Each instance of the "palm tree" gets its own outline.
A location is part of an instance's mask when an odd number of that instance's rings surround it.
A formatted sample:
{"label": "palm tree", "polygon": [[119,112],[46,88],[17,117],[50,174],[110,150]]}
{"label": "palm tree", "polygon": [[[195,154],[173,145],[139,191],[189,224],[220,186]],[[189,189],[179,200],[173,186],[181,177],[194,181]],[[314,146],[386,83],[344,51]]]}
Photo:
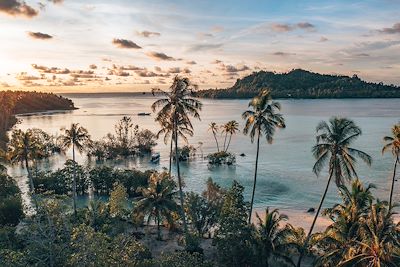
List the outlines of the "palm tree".
{"label": "palm tree", "polygon": [[[161,137],[160,136],[160,135],[164,135],[164,143],[167,144],[169,139],[170,139],[170,146],[169,167],[169,175],[171,175],[172,159],[173,152],[174,132],[174,128],[172,120],[167,116],[165,117],[160,117],[159,121],[158,121],[161,127],[161,128],[157,134],[157,138]],[[189,143],[188,142],[187,136],[193,136],[193,130],[188,126],[189,124],[185,121],[186,117],[182,117],[178,119],[178,136],[183,139],[185,143]]]}
{"label": "palm tree", "polygon": [[197,86],[192,84],[188,78],[182,78],[178,76],[175,76],[169,91],[165,91],[156,88],[152,90],[153,94],[159,93],[165,97],[159,99],[152,104],[152,108],[153,112],[160,108],[155,119],[157,121],[161,121],[165,118],[169,118],[173,126],[173,135],[175,147],[175,155],[179,189],[181,212],[185,233],[187,233],[187,225],[184,210],[183,211],[184,203],[184,196],[182,188],[182,181],[180,173],[178,143],[178,135],[179,124],[183,124],[186,128],[193,129],[189,116],[193,116],[195,118],[200,119],[199,111],[202,109],[202,103],[196,99],[192,98],[193,95],[197,88]]}
{"label": "palm tree", "polygon": [[370,204],[373,200],[371,189],[376,188],[372,183],[368,187],[364,187],[360,180],[357,179],[352,182],[350,189],[343,185],[338,188],[342,199],[342,204],[336,204],[333,208],[329,208],[324,211],[324,214],[329,216],[333,223],[326,229],[324,233],[319,234],[315,234],[317,246],[324,252],[317,260],[316,264],[319,266],[336,266],[341,262],[351,256],[356,252],[357,242],[361,225],[361,220],[369,213]]}
{"label": "palm tree", "polygon": [[[335,183],[338,187],[344,184],[345,180],[349,181],[354,177],[358,177],[355,168],[356,159],[357,157],[363,160],[367,165],[371,165],[372,160],[370,156],[364,152],[349,146],[361,135],[362,131],[353,121],[346,118],[333,117],[329,120],[329,124],[324,121],[320,122],[316,128],[317,135],[316,138],[317,144],[313,146],[312,151],[314,156],[317,160],[313,167],[313,172],[318,176],[327,162],[329,162],[329,176],[327,184],[316,213],[306,239],[304,247],[307,247],[310,238],[318,216],[328,191],[331,180],[334,178]],[[297,266],[300,267],[302,258],[304,253],[304,248],[300,254]]]}
{"label": "palm tree", "polygon": [[73,204],[74,214],[76,215],[77,211],[76,207],[77,197],[76,186],[77,188],[76,179],[76,169],[75,150],[79,150],[77,151],[81,154],[90,143],[90,136],[85,128],[81,127],[78,123],[72,123],[69,129],[62,128],[61,130],[65,133],[59,137],[61,142],[61,147],[66,150],[72,146],[72,153],[74,166],[73,169]]}
{"label": "palm tree", "polygon": [[228,143],[226,147],[226,149],[224,145],[225,151],[226,152],[227,152],[230,144],[231,143],[232,135],[237,133],[236,132],[240,129],[238,129],[239,125],[237,121],[233,120],[227,123],[227,127],[224,130],[229,134],[229,138]]}
{"label": "palm tree", "polygon": [[392,135],[390,136],[386,136],[382,139],[386,142],[382,150],[382,154],[383,154],[390,149],[395,159],[394,167],[393,172],[391,187],[389,202],[389,208],[390,210],[392,206],[392,202],[394,187],[394,185],[396,173],[397,164],[399,163],[400,151],[400,123],[398,124],[393,126],[392,129]]}
{"label": "palm tree", "polygon": [[400,242],[398,238],[399,233],[398,224],[393,223],[393,213],[390,209],[386,209],[387,203],[378,201],[377,203],[370,206],[368,215],[362,222],[362,226],[359,234],[360,236],[360,241],[357,241],[358,249],[356,253],[347,259],[341,262],[338,266],[343,267],[360,266],[385,267],[400,266]]}
{"label": "palm tree", "polygon": [[37,201],[35,195],[35,189],[30,167],[29,164],[30,161],[34,161],[36,159],[40,156],[42,152],[41,145],[35,137],[31,130],[23,131],[19,129],[12,132],[11,139],[8,145],[8,156],[12,164],[20,162],[20,163],[24,164],[27,171],[30,188],[30,192],[37,208]]}
{"label": "palm tree", "polygon": [[253,144],[255,136],[257,136],[257,147],[255,167],[253,188],[251,201],[248,222],[251,223],[252,210],[253,206],[256,186],[257,172],[259,155],[260,139],[261,135],[265,135],[268,143],[272,145],[274,134],[277,128],[285,128],[285,124],[283,116],[277,112],[282,108],[279,102],[272,101],[271,94],[269,90],[262,90],[259,94],[250,101],[249,106],[253,110],[248,110],[243,113],[242,116],[246,121],[244,130],[243,131],[244,135],[250,134],[251,141]]}
{"label": "palm tree", "polygon": [[168,173],[165,172],[161,173],[153,173],[149,180],[149,184],[147,188],[140,188],[143,198],[137,202],[135,208],[135,212],[140,212],[147,216],[147,225],[153,219],[157,225],[158,239],[161,240],[161,230],[160,226],[165,217],[168,221],[172,221],[172,212],[177,211],[177,206],[174,197],[176,193],[176,184],[171,178]]}
{"label": "palm tree", "polygon": [[268,207],[265,214],[264,221],[256,212],[256,216],[258,220],[258,227],[256,233],[256,247],[258,251],[257,259],[261,262],[260,266],[269,266],[269,260],[272,258],[284,264],[284,266],[294,266],[292,259],[288,255],[289,249],[294,247],[294,245],[291,241],[293,234],[292,229],[294,228],[289,224],[282,228],[281,225],[283,222],[287,221],[288,217],[286,215],[280,214],[277,209],[270,211]]}
{"label": "palm tree", "polygon": [[218,153],[220,151],[218,141],[216,135],[218,132],[218,128],[219,128],[217,124],[215,122],[211,122],[209,125],[209,129],[208,130],[212,132],[215,140],[216,142],[217,149]]}

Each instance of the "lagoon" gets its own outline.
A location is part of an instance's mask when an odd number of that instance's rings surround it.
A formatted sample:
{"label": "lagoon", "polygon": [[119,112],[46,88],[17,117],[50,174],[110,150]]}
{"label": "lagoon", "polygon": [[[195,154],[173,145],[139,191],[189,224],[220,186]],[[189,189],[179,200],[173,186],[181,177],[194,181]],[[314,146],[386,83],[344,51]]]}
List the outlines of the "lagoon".
{"label": "lagoon", "polygon": [[[373,164],[370,168],[363,163],[357,164],[359,176],[364,182],[373,183],[377,186],[375,193],[381,199],[386,199],[389,191],[393,165],[393,161],[390,153],[382,157],[381,150],[383,144],[382,137],[390,133],[391,126],[400,120],[400,99],[395,99],[302,99],[298,100],[280,100],[287,128],[277,132],[274,143],[269,146],[265,140],[261,145],[258,182],[255,199],[255,208],[262,208],[268,206],[291,210],[302,211],[318,204],[327,180],[326,174],[317,177],[311,172],[314,161],[310,150],[315,142],[315,128],[319,121],[328,119],[332,116],[344,116],[352,118],[363,131],[362,135],[353,146],[370,154],[373,158]],[[245,187],[245,197],[249,199],[252,186],[256,145],[251,143],[249,137],[239,133],[233,137],[229,150],[236,154],[237,161],[235,166],[222,166],[210,167],[202,157],[217,150],[212,133],[207,130],[210,122],[222,124],[230,120],[237,120],[243,130],[242,112],[247,108],[248,100],[219,100],[201,99],[204,105],[201,114],[201,121],[193,120],[195,135],[189,139],[190,144],[196,147],[202,142],[202,146],[198,148],[196,159],[182,164],[181,170],[186,184],[185,190],[200,192],[204,189],[206,180],[210,177],[223,186],[228,187],[235,178]],[[60,128],[68,126],[72,123],[79,123],[87,129],[94,140],[100,139],[108,133],[114,131],[113,126],[122,116],[132,116],[134,123],[144,128],[157,132],[159,128],[153,113],[149,116],[137,116],[141,112],[151,112],[150,104],[156,99],[149,95],[111,94],[91,94],[81,95],[68,95],[79,109],[66,112],[56,112],[17,117],[22,121],[16,127],[21,129],[38,128],[52,134],[60,134]],[[154,150],[161,153],[160,165],[151,164],[148,157],[106,162],[106,164],[124,168],[152,169],[161,170],[168,165],[169,145],[165,145],[161,137]],[[58,155],[40,164],[40,168],[54,169],[62,167],[67,157],[71,157],[70,151],[64,156]],[[16,166],[9,170],[10,174],[18,179],[19,186],[26,192],[27,188],[24,170]],[[338,197],[335,186],[331,187],[324,205],[328,207],[335,203]],[[82,155],[78,157],[79,164],[95,164]],[[399,187],[396,183],[394,201],[400,201]],[[219,136],[219,141],[223,143],[223,136]],[[242,152],[246,157],[239,157]]]}

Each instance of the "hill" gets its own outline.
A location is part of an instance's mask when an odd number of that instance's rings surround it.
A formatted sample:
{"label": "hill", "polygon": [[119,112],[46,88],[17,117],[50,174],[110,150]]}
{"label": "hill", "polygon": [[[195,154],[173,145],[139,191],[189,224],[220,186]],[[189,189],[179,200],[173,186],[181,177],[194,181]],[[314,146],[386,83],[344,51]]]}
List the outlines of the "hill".
{"label": "hill", "polygon": [[224,89],[210,89],[197,92],[199,97],[210,98],[250,98],[256,95],[261,89],[266,88],[271,89],[273,97],[278,98],[400,98],[400,87],[392,85],[385,85],[382,83],[372,83],[364,81],[355,75],[352,77],[341,75],[328,75],[315,73],[300,69],[295,69],[286,73],[278,73],[263,71],[255,72],[241,79],[238,79],[232,87]]}
{"label": "hill", "polygon": [[0,148],[4,147],[7,137],[6,133],[17,121],[15,114],[38,112],[53,110],[70,110],[75,109],[73,102],[67,98],[50,93],[31,92],[19,91],[0,91]]}

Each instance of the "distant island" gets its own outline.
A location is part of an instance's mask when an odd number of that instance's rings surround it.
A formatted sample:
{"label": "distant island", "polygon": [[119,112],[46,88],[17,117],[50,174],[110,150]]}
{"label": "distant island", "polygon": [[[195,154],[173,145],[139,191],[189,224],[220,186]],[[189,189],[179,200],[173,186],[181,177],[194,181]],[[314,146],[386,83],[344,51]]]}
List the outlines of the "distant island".
{"label": "distant island", "polygon": [[0,91],[0,148],[4,146],[7,140],[7,136],[6,132],[17,122],[15,115],[20,114],[27,113],[42,112],[54,110],[71,110],[75,109],[74,104],[70,99],[51,93],[16,91]]}
{"label": "distant island", "polygon": [[351,77],[342,75],[330,75],[315,73],[300,69],[295,69],[286,73],[279,73],[264,71],[255,72],[241,79],[238,79],[232,87],[224,89],[211,89],[199,91],[197,97],[221,99],[234,98],[250,98],[256,96],[261,89],[266,88],[271,89],[273,98],[400,98],[400,87],[393,85],[386,85],[382,83],[374,83],[363,81],[356,74]]}

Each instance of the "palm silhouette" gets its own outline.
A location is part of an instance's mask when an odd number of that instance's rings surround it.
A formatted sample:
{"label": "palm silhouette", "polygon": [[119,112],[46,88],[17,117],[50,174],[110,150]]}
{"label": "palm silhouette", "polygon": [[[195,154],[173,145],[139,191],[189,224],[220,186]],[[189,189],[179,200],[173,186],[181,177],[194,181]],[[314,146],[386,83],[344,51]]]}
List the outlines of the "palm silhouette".
{"label": "palm silhouette", "polygon": [[394,185],[396,173],[397,164],[399,163],[400,151],[400,123],[398,124],[393,126],[392,129],[392,135],[390,136],[386,136],[382,139],[386,142],[382,150],[382,154],[383,154],[390,149],[395,159],[394,167],[393,172],[391,187],[389,202],[389,208],[390,210],[392,206],[392,202],[394,187]]}
{"label": "palm silhouette", "polygon": [[[321,172],[327,162],[329,163],[329,176],[327,184],[311,226],[305,242],[305,247],[307,246],[320,211],[326,196],[332,178],[335,178],[335,183],[338,187],[344,184],[345,181],[349,181],[354,177],[358,177],[355,168],[356,158],[359,158],[369,165],[371,165],[372,160],[370,156],[364,152],[349,146],[362,134],[361,130],[353,121],[346,118],[333,117],[329,120],[329,124],[324,121],[320,122],[316,128],[317,135],[316,138],[317,144],[313,146],[312,151],[314,156],[317,160],[313,167],[313,172],[318,176]],[[297,266],[300,266],[304,251],[302,249]]]}
{"label": "palm silhouette", "polygon": [[208,130],[212,132],[216,143],[218,153],[220,151],[219,146],[218,140],[216,136],[216,133],[217,135],[219,129],[218,125],[214,122],[212,122],[209,124],[209,128]]}
{"label": "palm silhouette", "polygon": [[72,152],[74,165],[73,170],[73,204],[74,214],[76,215],[77,210],[76,209],[77,196],[76,187],[77,187],[76,182],[76,169],[75,150],[79,150],[77,151],[81,154],[90,143],[90,136],[85,128],[81,127],[78,123],[72,123],[69,129],[63,128],[64,134],[60,136],[61,147],[64,149],[69,149],[72,145]]}
{"label": "palm silhouette", "polygon": [[160,226],[164,217],[168,220],[172,220],[171,213],[177,210],[177,206],[174,197],[176,193],[176,184],[167,173],[153,173],[149,180],[149,184],[147,188],[141,188],[140,190],[143,196],[143,198],[137,202],[135,208],[136,212],[140,212],[148,215],[147,220],[147,225],[153,219],[157,225],[158,239],[161,240],[161,231]]}
{"label": "palm silhouette", "polygon": [[169,91],[164,91],[160,89],[152,89],[153,94],[160,93],[164,98],[159,99],[152,104],[152,109],[155,113],[156,109],[160,109],[156,116],[156,121],[161,122],[164,120],[169,120],[173,127],[173,135],[175,147],[175,155],[179,189],[181,209],[181,214],[183,222],[185,233],[187,233],[187,225],[184,210],[183,212],[184,198],[182,187],[182,181],[180,171],[178,149],[179,124],[193,131],[193,127],[189,118],[189,116],[200,119],[199,110],[201,111],[202,103],[196,99],[192,98],[194,93],[197,88],[195,85],[192,85],[189,79],[176,76],[174,79]]}
{"label": "palm silhouette", "polygon": [[255,168],[253,189],[252,194],[249,215],[249,224],[251,221],[252,211],[254,200],[255,191],[256,185],[258,162],[259,155],[260,137],[264,134],[269,144],[273,143],[273,138],[276,128],[285,128],[285,124],[283,116],[276,112],[281,109],[281,105],[278,102],[272,101],[271,95],[269,90],[262,90],[259,95],[255,97],[250,101],[249,106],[253,110],[248,110],[243,113],[242,116],[246,121],[245,126],[243,132],[245,135],[249,134],[253,144],[255,137],[257,137],[257,147]]}
{"label": "palm silhouette", "polygon": [[42,151],[41,146],[37,139],[35,137],[32,131],[28,129],[27,131],[18,130],[14,130],[12,133],[11,139],[8,145],[8,156],[12,164],[13,163],[17,163],[19,162],[24,164],[27,171],[31,194],[37,206],[35,195],[35,189],[30,167],[28,162],[35,160],[40,156]]}
{"label": "palm silhouette", "polygon": [[228,143],[225,148],[225,141],[224,144],[224,148],[225,152],[227,152],[231,142],[232,137],[239,129],[238,130],[239,125],[237,121],[233,120],[231,121],[230,121],[224,125],[224,132],[226,133],[225,138],[226,139],[227,134],[229,134],[229,138]]}
{"label": "palm silhouette", "polygon": [[316,234],[316,238],[318,245],[322,248],[324,252],[317,260],[317,266],[336,266],[341,262],[354,253],[354,248],[358,246],[357,241],[361,225],[360,220],[367,215],[370,207],[370,204],[373,200],[371,189],[376,187],[371,184],[365,188],[358,178],[352,182],[350,189],[343,185],[340,186],[339,189],[342,200],[342,204],[336,204],[333,208],[329,208],[324,211],[324,214],[329,216],[333,223],[326,229],[324,233]]}
{"label": "palm silhouette", "polygon": [[[170,140],[170,144],[169,167],[169,175],[171,175],[172,160],[173,150],[174,130],[174,126],[172,120],[167,116],[165,117],[160,117],[159,122],[161,128],[157,134],[157,138],[158,138],[162,135],[164,135],[164,143],[167,144],[169,139]],[[177,132],[179,137],[186,143],[188,143],[187,135],[188,136],[193,136],[193,130],[189,127],[189,123],[187,122],[185,117],[181,117],[179,118],[178,119],[178,126]]]}

